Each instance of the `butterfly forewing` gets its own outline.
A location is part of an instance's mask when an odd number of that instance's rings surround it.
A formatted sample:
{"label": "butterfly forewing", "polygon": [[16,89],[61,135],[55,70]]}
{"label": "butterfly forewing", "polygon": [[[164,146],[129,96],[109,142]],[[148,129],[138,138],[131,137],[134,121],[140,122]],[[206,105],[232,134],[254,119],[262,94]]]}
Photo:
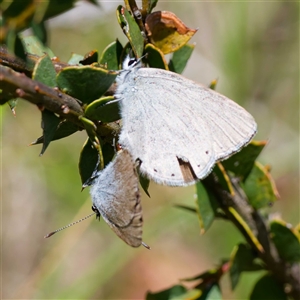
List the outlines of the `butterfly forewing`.
{"label": "butterfly forewing", "polygon": [[236,103],[214,91],[187,79],[182,76],[165,70],[146,68],[133,68],[124,76],[118,80],[119,85],[116,96],[120,101],[123,126],[119,141],[122,146],[130,152],[134,160],[140,160],[140,171],[150,178],[159,183],[180,186],[194,183],[197,179],[201,179],[207,176],[216,162],[225,158],[238,151],[251,140],[256,131],[256,124],[252,116]]}
{"label": "butterfly forewing", "polygon": [[125,150],[121,150],[117,154],[115,158],[111,163],[107,165],[105,169],[99,173],[92,186],[90,191],[94,207],[99,211],[101,216],[118,236],[128,244],[136,248],[142,244],[142,227],[143,223],[139,189],[139,182],[134,163],[129,153]]}

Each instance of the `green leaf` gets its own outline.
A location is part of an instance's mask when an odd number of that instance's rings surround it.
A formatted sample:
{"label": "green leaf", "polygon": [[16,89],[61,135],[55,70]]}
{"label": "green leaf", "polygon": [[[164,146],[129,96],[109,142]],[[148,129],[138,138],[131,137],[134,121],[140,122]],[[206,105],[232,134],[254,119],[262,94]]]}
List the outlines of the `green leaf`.
{"label": "green leaf", "polygon": [[0,4],[0,8],[2,12],[2,17],[6,18],[4,19],[14,18],[18,16],[20,14],[25,11],[27,7],[29,7],[32,2],[32,0],[23,0],[21,1],[11,1],[7,2],[5,1],[1,3]]}
{"label": "green leaf", "polygon": [[[219,276],[219,268],[215,268],[217,269],[212,269],[198,275],[192,277],[181,279],[181,281],[191,282],[192,281],[197,281],[201,280],[201,284],[203,282],[214,282],[218,280]],[[198,287],[200,286],[199,284]],[[224,263],[226,263],[225,261]]]}
{"label": "green leaf", "polygon": [[140,58],[143,54],[144,44],[144,39],[141,33],[141,31],[134,18],[129,12],[129,11],[120,5],[117,9],[117,15],[118,21],[124,33],[127,37],[131,45],[131,46],[136,58]]}
{"label": "green leaf", "polygon": [[70,66],[72,67],[67,67],[60,71],[57,76],[57,84],[60,89],[64,92],[78,99],[87,104],[100,97],[104,94],[114,81],[118,73],[114,73],[105,69],[93,66]]}
{"label": "green leaf", "polygon": [[154,8],[156,7],[158,0],[149,0],[150,4],[149,2],[149,9],[148,13],[151,13]]}
{"label": "green leaf", "polygon": [[104,123],[108,123],[116,121],[120,119],[121,119],[118,101],[111,102],[116,99],[112,96],[107,96],[109,97],[104,97],[94,101],[87,106],[85,110],[85,114],[89,119],[102,121]]}
{"label": "green leaf", "polygon": [[108,143],[103,143],[103,146],[101,143],[102,155],[103,155],[104,167],[105,168],[108,163],[110,163],[115,155],[116,152],[114,146],[112,144]]}
{"label": "green leaf", "polygon": [[202,290],[202,295],[197,299],[200,300],[221,300],[223,299],[222,296],[218,283],[216,283],[212,285],[204,285],[205,289]]}
{"label": "green leaf", "polygon": [[[102,169],[108,164],[111,162],[115,154],[115,148],[110,144],[104,143],[101,148],[101,154],[98,150],[93,144],[90,139],[87,139],[80,154],[79,165],[79,171],[83,188],[87,186],[92,184],[93,178],[92,178],[96,173]],[[104,167],[101,169],[101,160],[100,156],[102,156],[102,160],[104,161]]]}
{"label": "green leaf", "polygon": [[48,39],[47,32],[45,25],[45,24],[43,21],[39,23],[32,22],[31,24],[32,30],[34,34],[41,42],[41,43],[45,45],[46,44]]}
{"label": "green leaf", "polygon": [[97,144],[98,145],[100,144],[97,136],[96,133],[97,128],[94,122],[86,118],[81,116],[79,118],[83,125],[85,129],[86,130],[89,137],[92,142]]}
{"label": "green leaf", "polygon": [[255,271],[263,269],[262,265],[254,260],[258,259],[257,258],[251,247],[247,244],[240,244],[235,247],[231,256],[230,263],[231,264],[230,271],[230,276],[232,291],[236,287],[240,278],[241,273],[245,271]]}
{"label": "green leaf", "polygon": [[46,52],[49,56],[51,58],[55,56],[53,52],[48,48],[44,46],[40,40],[35,36],[26,36],[28,37],[23,37],[22,40],[25,50],[27,53],[34,54],[38,56],[44,56]]}
{"label": "green leaf", "polygon": [[139,180],[140,184],[142,187],[144,191],[150,199],[150,193],[149,195],[148,189],[150,184],[150,180],[141,174],[139,174]]}
{"label": "green leaf", "polygon": [[166,61],[163,53],[157,48],[153,45],[149,43],[149,44],[146,45],[145,49],[145,53],[147,53],[147,61],[150,67],[154,68],[158,68],[168,70],[168,65]]}
{"label": "green leaf", "polygon": [[253,291],[252,291],[250,296],[250,300],[288,300],[288,298],[284,291],[284,287],[278,282],[274,279],[272,275],[268,274],[265,275],[259,279],[255,285]]}
{"label": "green leaf", "polygon": [[268,206],[272,205],[277,199],[278,195],[275,185],[274,181],[271,176],[267,168],[257,162],[256,161],[250,173],[245,181],[243,185],[244,189],[250,203],[255,209],[259,209]]}
{"label": "green leaf", "polygon": [[7,49],[18,57],[26,61],[26,51],[24,45],[16,31],[13,29],[8,29],[8,31],[6,35],[6,41]]}
{"label": "green leaf", "polygon": [[199,299],[200,295],[201,297],[202,291],[198,289],[190,289],[185,293],[183,294],[178,297],[174,298],[177,300],[195,300]]}
{"label": "green leaf", "polygon": [[218,207],[218,203],[214,195],[210,191],[205,188],[201,182],[197,182],[196,185],[197,195],[196,204],[196,208],[198,213],[200,224],[201,232],[202,234],[207,231],[209,227],[210,227],[216,215],[216,212]]}
{"label": "green leaf", "polygon": [[[61,122],[60,122],[54,135],[52,139],[52,141],[60,139],[68,136],[78,131],[78,126],[71,122],[65,120]],[[39,144],[44,142],[44,136],[41,136],[35,141],[30,144],[33,145]]]}
{"label": "green leaf", "polygon": [[108,70],[118,70],[120,66],[120,61],[123,49],[123,46],[119,41],[117,38],[117,40],[107,46],[102,53],[100,59],[99,63],[103,65],[105,65]]}
{"label": "green leaf", "polygon": [[68,62],[69,65],[79,65],[81,60],[84,59],[84,56],[79,54],[73,53],[72,54]]}
{"label": "green leaf", "polygon": [[173,53],[172,57],[169,63],[169,70],[175,72],[179,74],[181,74],[185,68],[189,59],[190,58],[195,47],[195,45],[186,44],[181,48]]}
{"label": "green leaf", "polygon": [[50,1],[50,5],[48,7],[46,11],[43,19],[45,20],[53,17],[63,13],[69,10],[74,7],[74,2],[75,4],[76,0],[63,0],[65,1],[57,0],[48,0]]}
{"label": "green leaf", "polygon": [[198,213],[196,209],[197,208],[194,208],[192,207],[179,204],[175,204],[174,206],[181,209],[191,212],[196,213]]}
{"label": "green leaf", "polygon": [[276,247],[281,258],[288,262],[292,263],[300,261],[300,244],[296,234],[282,221],[278,220],[275,220],[270,223],[271,240],[272,239]]}
{"label": "green leaf", "polygon": [[232,172],[237,176],[241,177],[243,181],[246,180],[247,177],[250,173],[256,159],[266,144],[266,142],[264,141],[252,141],[245,147],[239,152],[235,154],[226,160],[221,162],[223,163],[222,164],[226,170],[228,170]]}
{"label": "green leaf", "polygon": [[55,87],[56,85],[56,72],[51,60],[48,55],[44,55],[38,59],[35,65],[32,76],[32,79],[42,83],[50,87]]}
{"label": "green leaf", "polygon": [[147,293],[146,300],[177,300],[182,299],[181,296],[185,294],[187,291],[187,290],[184,286],[180,285],[175,285],[175,286],[157,293],[153,293],[149,292]]}
{"label": "green leaf", "polygon": [[47,148],[51,141],[52,141],[58,126],[59,122],[60,122],[60,118],[57,117],[54,113],[44,109],[42,112],[42,123],[43,135],[44,139],[43,140],[43,144],[42,149],[40,155],[44,155],[43,154]]}
{"label": "green leaf", "polygon": [[88,138],[84,144],[84,145],[81,151],[79,161],[79,171],[81,179],[81,180],[83,187],[85,183],[88,182],[91,177],[96,170],[99,163],[99,153],[95,147],[93,145],[89,138]]}

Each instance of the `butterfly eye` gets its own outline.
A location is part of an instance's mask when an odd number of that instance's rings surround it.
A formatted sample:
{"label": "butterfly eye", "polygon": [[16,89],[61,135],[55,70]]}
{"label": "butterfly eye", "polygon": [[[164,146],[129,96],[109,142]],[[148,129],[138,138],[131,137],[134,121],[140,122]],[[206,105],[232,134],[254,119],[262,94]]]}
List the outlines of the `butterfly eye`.
{"label": "butterfly eye", "polygon": [[131,58],[128,63],[128,66],[130,66],[136,63],[137,62],[136,58]]}

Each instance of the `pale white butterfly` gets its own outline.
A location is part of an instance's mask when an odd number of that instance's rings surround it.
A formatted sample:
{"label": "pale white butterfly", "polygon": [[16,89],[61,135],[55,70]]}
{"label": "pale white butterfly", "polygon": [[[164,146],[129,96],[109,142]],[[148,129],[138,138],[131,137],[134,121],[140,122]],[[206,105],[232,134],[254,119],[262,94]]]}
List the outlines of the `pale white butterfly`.
{"label": "pale white butterfly", "polygon": [[129,245],[133,247],[138,247],[142,245],[149,249],[149,247],[142,240],[142,227],[143,223],[142,210],[139,188],[139,182],[134,163],[129,153],[125,150],[120,150],[117,154],[113,161],[108,164],[105,169],[97,173],[90,189],[90,192],[93,204],[93,209],[96,213],[98,217],[102,217],[105,221],[118,236]]}
{"label": "pale white butterfly", "polygon": [[116,79],[117,87],[115,98],[120,104],[120,108],[123,125],[119,139],[119,142],[123,149],[127,149],[135,160],[140,162],[140,172],[158,183],[173,186],[183,186],[195,183],[198,179],[202,179],[210,173],[216,162],[224,159],[237,152],[250,141],[256,132],[257,126],[255,120],[248,112],[233,101],[222,95],[206,87],[175,73],[161,69],[141,67],[141,61],[132,60],[128,56],[123,63],[123,67]]}

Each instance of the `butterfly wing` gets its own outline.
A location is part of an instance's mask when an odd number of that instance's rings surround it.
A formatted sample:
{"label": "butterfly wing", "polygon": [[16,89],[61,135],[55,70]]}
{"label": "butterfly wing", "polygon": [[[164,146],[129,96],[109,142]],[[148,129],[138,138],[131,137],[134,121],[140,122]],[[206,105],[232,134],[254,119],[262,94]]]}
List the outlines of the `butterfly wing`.
{"label": "butterfly wing", "polygon": [[116,158],[101,171],[91,187],[90,191],[93,203],[102,217],[115,233],[124,241],[132,247],[139,247],[142,243],[142,224],[143,226],[142,211],[139,189],[139,183],[134,164],[130,155],[126,150],[118,151]]}
{"label": "butterfly wing", "polygon": [[251,140],[256,132],[256,124],[252,116],[245,110],[233,101],[210,89],[198,84],[179,75],[165,70],[146,68],[134,69],[123,77],[118,87],[116,96],[120,99],[121,111],[123,122],[123,126],[119,140],[120,144],[131,153],[132,157],[140,161],[140,171],[158,183],[177,186],[188,185],[207,176],[216,162],[225,158],[238,151]]}

